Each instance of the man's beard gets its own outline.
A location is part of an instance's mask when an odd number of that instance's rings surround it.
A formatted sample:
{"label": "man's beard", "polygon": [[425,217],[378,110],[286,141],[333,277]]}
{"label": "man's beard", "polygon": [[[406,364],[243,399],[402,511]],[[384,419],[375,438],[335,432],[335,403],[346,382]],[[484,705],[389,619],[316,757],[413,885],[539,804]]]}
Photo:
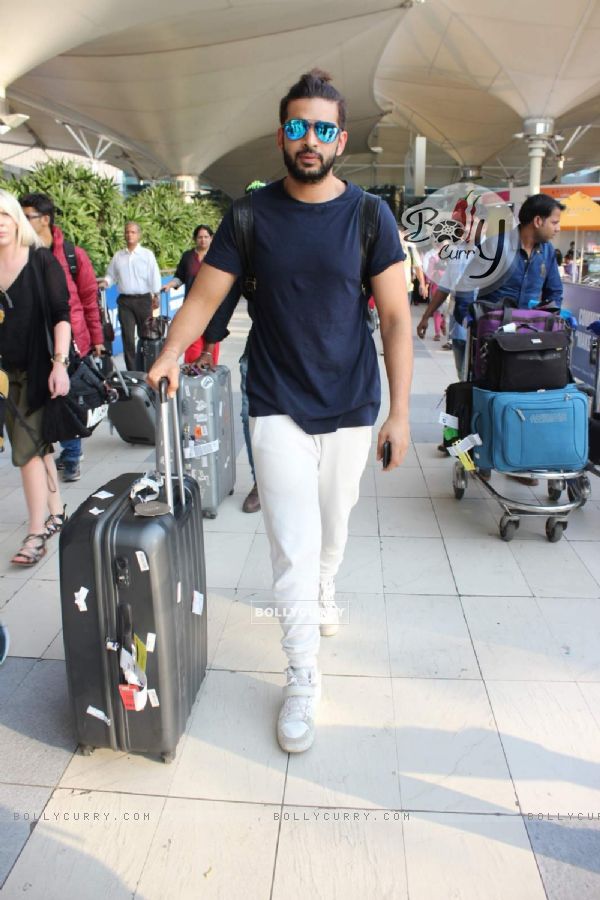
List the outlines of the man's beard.
{"label": "man's beard", "polygon": [[308,170],[301,167],[295,159],[284,148],[283,153],[284,163],[291,177],[300,182],[307,184],[313,184],[318,183],[323,180],[332,168],[336,159],[335,154],[326,162],[320,154],[317,154],[321,161],[321,166],[316,170]]}

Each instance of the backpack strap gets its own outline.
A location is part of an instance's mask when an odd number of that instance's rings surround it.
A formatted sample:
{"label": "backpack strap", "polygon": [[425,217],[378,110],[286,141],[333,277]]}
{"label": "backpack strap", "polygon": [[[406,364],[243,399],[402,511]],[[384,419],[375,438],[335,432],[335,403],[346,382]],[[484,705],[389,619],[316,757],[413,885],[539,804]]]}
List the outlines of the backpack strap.
{"label": "backpack strap", "polygon": [[240,255],[243,269],[242,282],[242,292],[248,301],[253,301],[256,289],[256,279],[254,263],[254,221],[252,199],[251,193],[234,200],[232,208],[235,239],[238,251]]}
{"label": "backpack strap", "polygon": [[360,216],[361,282],[363,292],[367,298],[372,295],[370,280],[366,275],[367,266],[377,233],[380,213],[381,198],[365,191],[361,197]]}
{"label": "backpack strap", "polygon": [[71,242],[65,239],[63,243],[63,248],[71,276],[75,281],[78,269],[77,259],[75,251],[75,245]]}

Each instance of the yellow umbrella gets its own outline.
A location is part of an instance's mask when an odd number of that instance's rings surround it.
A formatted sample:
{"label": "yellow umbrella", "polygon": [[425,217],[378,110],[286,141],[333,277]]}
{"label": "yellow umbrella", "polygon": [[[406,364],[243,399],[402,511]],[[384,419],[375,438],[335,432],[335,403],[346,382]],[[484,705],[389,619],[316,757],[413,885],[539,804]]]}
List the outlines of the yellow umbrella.
{"label": "yellow umbrella", "polygon": [[[560,220],[561,230],[575,230],[575,247],[574,260],[577,261],[577,239],[579,230],[600,230],[600,205],[587,195],[579,191],[562,201],[565,207]],[[583,251],[579,260],[578,268],[580,281],[583,262]]]}

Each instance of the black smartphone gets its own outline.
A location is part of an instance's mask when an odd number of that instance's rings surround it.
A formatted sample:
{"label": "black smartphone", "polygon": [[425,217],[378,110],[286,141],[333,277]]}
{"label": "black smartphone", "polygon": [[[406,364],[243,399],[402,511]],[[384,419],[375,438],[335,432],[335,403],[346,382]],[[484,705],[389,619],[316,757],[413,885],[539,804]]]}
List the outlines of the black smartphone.
{"label": "black smartphone", "polygon": [[382,463],[384,470],[388,466],[391,460],[391,456],[392,450],[390,441],[385,441],[383,445],[382,458]]}

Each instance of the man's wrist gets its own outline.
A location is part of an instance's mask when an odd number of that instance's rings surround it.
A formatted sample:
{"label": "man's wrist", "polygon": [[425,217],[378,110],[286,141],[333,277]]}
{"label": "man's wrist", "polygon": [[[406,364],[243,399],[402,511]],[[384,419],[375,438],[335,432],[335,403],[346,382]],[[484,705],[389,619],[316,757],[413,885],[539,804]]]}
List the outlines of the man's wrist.
{"label": "man's wrist", "polygon": [[162,351],[162,355],[171,355],[176,359],[180,356],[179,352],[172,348],[166,347],[164,347]]}

